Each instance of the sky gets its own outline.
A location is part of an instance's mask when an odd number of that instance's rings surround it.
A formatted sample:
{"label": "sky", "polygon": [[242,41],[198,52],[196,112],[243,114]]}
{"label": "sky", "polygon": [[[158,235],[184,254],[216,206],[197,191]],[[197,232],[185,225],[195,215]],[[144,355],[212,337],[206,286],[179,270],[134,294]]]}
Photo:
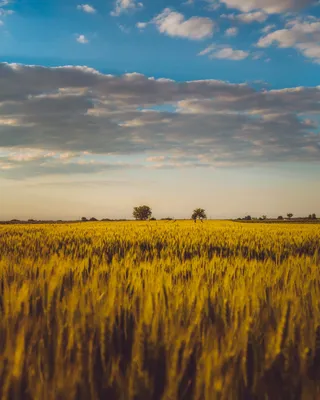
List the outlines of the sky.
{"label": "sky", "polygon": [[320,211],[320,0],[141,0],[83,0],[0,0],[0,220],[19,219],[78,219],[84,216],[100,218],[131,218],[133,207],[142,204],[150,205],[155,217],[189,218],[194,208],[204,208],[210,218],[233,218],[247,215],[276,217],[291,212],[302,217]]}

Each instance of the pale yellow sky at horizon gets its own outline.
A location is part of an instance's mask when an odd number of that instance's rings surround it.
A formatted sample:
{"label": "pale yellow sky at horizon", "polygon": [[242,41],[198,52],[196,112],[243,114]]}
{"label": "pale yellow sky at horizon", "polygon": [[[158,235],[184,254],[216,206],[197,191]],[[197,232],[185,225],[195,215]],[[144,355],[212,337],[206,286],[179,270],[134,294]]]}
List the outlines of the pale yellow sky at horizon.
{"label": "pale yellow sky at horizon", "polygon": [[206,168],[146,171],[118,171],[108,174],[43,177],[23,180],[5,180],[0,178],[0,220],[21,219],[78,219],[83,216],[100,218],[131,218],[133,206],[147,204],[152,208],[154,216],[158,218],[169,216],[177,218],[188,218],[194,208],[201,207],[206,209],[208,217],[217,218],[229,218],[242,217],[248,214],[255,216],[265,215],[276,217],[290,212],[300,216],[306,216],[312,213],[320,214],[320,180],[316,177],[320,175],[320,166],[314,166],[309,176],[302,168],[284,169],[268,168],[210,169]]}

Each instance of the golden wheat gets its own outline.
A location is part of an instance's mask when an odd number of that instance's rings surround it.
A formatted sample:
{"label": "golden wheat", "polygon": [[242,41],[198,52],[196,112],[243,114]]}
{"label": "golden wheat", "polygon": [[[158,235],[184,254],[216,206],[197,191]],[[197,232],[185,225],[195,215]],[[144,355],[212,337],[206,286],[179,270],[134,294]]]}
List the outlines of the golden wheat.
{"label": "golden wheat", "polygon": [[320,225],[272,224],[247,224],[227,222],[209,222],[197,224],[187,221],[173,224],[169,222],[138,222],[0,226],[0,398],[33,400],[80,399],[200,399],[318,399],[320,392],[319,332],[320,320],[320,262],[319,257]]}

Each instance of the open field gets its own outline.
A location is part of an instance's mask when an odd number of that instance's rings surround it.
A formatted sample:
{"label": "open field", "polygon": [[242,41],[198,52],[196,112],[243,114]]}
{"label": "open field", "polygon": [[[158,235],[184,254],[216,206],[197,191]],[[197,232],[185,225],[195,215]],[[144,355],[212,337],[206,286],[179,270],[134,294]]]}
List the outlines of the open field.
{"label": "open field", "polygon": [[149,399],[154,400],[201,399],[320,399],[320,226],[297,224],[246,224],[230,222],[136,222],[35,225],[0,225],[0,398],[32,400],[97,399]]}

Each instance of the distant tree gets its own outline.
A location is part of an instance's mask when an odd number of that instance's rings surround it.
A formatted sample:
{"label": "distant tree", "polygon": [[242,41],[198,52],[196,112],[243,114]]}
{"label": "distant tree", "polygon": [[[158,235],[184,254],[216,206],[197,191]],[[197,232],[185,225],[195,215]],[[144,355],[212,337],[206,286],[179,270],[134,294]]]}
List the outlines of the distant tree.
{"label": "distant tree", "polygon": [[88,221],[86,217],[82,217],[81,220],[83,222],[84,222]]}
{"label": "distant tree", "polygon": [[170,217],[165,217],[167,218],[161,218],[161,220],[166,221],[171,221],[174,219]]}
{"label": "distant tree", "polygon": [[284,219],[283,216],[278,216],[277,220],[278,219],[279,220],[283,220]]}
{"label": "distant tree", "polygon": [[133,217],[137,220],[149,220],[152,215],[152,211],[150,207],[148,206],[144,205],[142,206],[134,207],[133,213]]}
{"label": "distant tree", "polygon": [[248,216],[246,216],[242,219],[246,220],[250,220],[251,222],[252,218],[249,214]]}
{"label": "distant tree", "polygon": [[204,209],[200,208],[198,208],[194,210],[192,215],[191,217],[194,222],[198,219],[202,221],[203,219],[207,219],[207,217]]}
{"label": "distant tree", "polygon": [[94,222],[99,221],[95,218],[94,217],[90,218],[91,223],[92,222]]}
{"label": "distant tree", "polygon": [[312,214],[309,214],[308,219],[312,219]]}
{"label": "distant tree", "polygon": [[156,221],[156,218],[152,217],[151,219],[150,217],[150,221]]}
{"label": "distant tree", "polygon": [[287,216],[290,220],[293,216],[293,214],[292,213],[288,213]]}
{"label": "distant tree", "polygon": [[262,217],[262,220],[266,220],[267,218],[266,214],[265,216],[264,214]]}
{"label": "distant tree", "polygon": [[317,219],[317,217],[315,213],[312,214],[312,219]]}

